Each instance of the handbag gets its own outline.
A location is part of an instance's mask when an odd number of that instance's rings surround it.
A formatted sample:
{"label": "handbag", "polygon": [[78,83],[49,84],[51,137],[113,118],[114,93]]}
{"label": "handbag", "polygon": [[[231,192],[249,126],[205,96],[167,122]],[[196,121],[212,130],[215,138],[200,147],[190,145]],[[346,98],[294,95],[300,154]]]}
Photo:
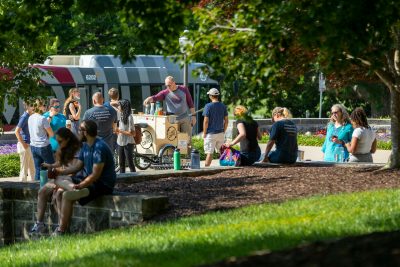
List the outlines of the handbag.
{"label": "handbag", "polygon": [[135,125],[134,128],[135,134],[134,138],[135,144],[140,144],[142,140],[142,135],[141,128],[137,125]]}
{"label": "handbag", "polygon": [[220,156],[219,160],[220,166],[240,166],[240,152],[237,150],[231,147],[228,147],[224,145],[222,145],[220,149]]}

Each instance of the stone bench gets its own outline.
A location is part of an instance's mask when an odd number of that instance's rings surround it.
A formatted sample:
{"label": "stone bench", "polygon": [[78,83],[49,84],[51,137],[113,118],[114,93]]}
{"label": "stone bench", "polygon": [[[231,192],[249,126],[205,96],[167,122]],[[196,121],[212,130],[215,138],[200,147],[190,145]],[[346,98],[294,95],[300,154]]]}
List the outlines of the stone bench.
{"label": "stone bench", "polygon": [[[70,229],[71,233],[89,233],[102,230],[137,224],[152,217],[160,213],[166,209],[168,205],[168,201],[167,197],[159,195],[130,194],[130,193],[116,192],[112,195],[103,196],[93,201],[82,207],[78,204],[75,204]],[[37,200],[37,194],[39,187],[37,183],[22,183],[4,182],[0,184],[0,246],[29,239],[29,231],[36,220]],[[48,205],[45,217],[45,224],[49,227],[48,232],[51,233],[58,223],[58,217],[52,205]]]}

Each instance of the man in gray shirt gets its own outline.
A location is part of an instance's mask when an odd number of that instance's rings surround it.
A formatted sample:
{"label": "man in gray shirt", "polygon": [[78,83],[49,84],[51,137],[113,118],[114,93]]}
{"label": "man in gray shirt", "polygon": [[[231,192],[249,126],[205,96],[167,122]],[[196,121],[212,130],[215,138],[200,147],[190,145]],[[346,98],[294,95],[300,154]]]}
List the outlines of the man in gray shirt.
{"label": "man in gray shirt", "polygon": [[97,126],[97,134],[109,147],[113,152],[115,147],[113,136],[114,131],[115,133],[117,118],[117,113],[108,108],[103,105],[104,99],[100,91],[93,94],[92,99],[94,107],[86,111],[83,117],[83,120],[92,120],[96,122]]}
{"label": "man in gray shirt", "polygon": [[192,128],[196,123],[196,115],[193,100],[187,87],[176,84],[174,79],[171,75],[165,78],[165,84],[166,88],[155,95],[149,97],[145,99],[143,104],[146,105],[146,104],[158,101],[165,101],[166,106],[167,110],[167,115],[176,115],[179,126],[179,131],[182,132],[187,133],[190,140],[192,133]]}

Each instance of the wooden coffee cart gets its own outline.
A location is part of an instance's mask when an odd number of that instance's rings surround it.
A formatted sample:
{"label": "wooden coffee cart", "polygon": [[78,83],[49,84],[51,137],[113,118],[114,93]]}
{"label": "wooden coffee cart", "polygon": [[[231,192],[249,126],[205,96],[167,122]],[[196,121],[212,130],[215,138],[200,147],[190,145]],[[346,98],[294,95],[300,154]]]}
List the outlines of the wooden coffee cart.
{"label": "wooden coffee cart", "polygon": [[168,163],[172,163],[173,152],[177,146],[180,150],[181,154],[188,154],[189,137],[187,133],[183,133],[179,132],[178,124],[175,115],[159,115],[137,114],[133,114],[134,123],[141,125],[142,139],[141,143],[136,145],[137,153],[145,155],[158,157],[159,164]]}

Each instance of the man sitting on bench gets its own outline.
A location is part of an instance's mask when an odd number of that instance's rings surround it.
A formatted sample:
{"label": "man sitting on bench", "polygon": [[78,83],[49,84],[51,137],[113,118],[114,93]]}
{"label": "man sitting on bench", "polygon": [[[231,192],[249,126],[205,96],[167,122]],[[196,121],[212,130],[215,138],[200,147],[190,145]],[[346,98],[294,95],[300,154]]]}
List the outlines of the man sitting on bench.
{"label": "man sitting on bench", "polygon": [[[115,166],[112,152],[106,143],[97,137],[97,126],[95,122],[91,120],[85,120],[80,125],[79,129],[82,139],[83,145],[75,165],[62,169],[55,170],[57,176],[65,179],[56,179],[56,184],[66,190],[62,195],[60,221],[59,227],[54,231],[53,236],[62,235],[69,226],[71,220],[74,202],[78,200],[81,205],[84,205],[96,198],[103,195],[112,194],[116,179]],[[76,176],[69,177],[68,174],[73,174]]]}

